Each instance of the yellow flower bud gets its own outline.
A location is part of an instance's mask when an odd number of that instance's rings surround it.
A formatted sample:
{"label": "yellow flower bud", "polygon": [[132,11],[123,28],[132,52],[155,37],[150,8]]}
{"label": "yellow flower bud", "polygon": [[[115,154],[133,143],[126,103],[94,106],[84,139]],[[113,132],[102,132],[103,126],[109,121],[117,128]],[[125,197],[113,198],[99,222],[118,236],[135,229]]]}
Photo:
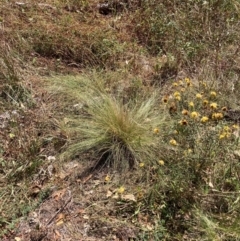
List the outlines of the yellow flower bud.
{"label": "yellow flower bud", "polygon": [[164,165],[164,161],[162,160],[160,160],[158,161],[159,165],[163,165],[162,166]]}
{"label": "yellow flower bud", "polygon": [[188,124],[187,120],[184,119],[180,121],[179,124],[182,125],[187,125]]}
{"label": "yellow flower bud", "polygon": [[215,91],[211,91],[210,94],[210,96],[215,98],[217,95]]}
{"label": "yellow flower bud", "polygon": [[160,133],[159,132],[159,128],[154,128],[153,132],[156,134]]}
{"label": "yellow flower bud", "polygon": [[190,102],[189,103],[189,107],[194,107],[194,103],[192,101]]}
{"label": "yellow flower bud", "polygon": [[202,123],[206,123],[209,119],[207,116],[203,116],[201,119],[201,121]]}
{"label": "yellow flower bud", "polygon": [[139,167],[144,167],[145,165],[142,161],[140,164],[139,162]]}
{"label": "yellow flower bud", "polygon": [[185,78],[185,83],[186,81],[187,86],[192,86],[191,80],[189,78]]}
{"label": "yellow flower bud", "polygon": [[162,99],[163,103],[167,103],[168,101],[168,96],[164,96]]}
{"label": "yellow flower bud", "polygon": [[221,113],[213,113],[212,115],[212,119],[217,120],[221,120],[223,118],[223,114]]}
{"label": "yellow flower bud", "polygon": [[169,143],[174,146],[177,146],[178,145],[176,141],[177,140],[171,139]]}
{"label": "yellow flower bud", "polygon": [[202,94],[198,93],[196,95],[197,100],[198,99],[202,99]]}
{"label": "yellow flower bud", "polygon": [[184,115],[188,115],[189,114],[188,110],[184,109],[183,111],[182,109],[182,114]]}
{"label": "yellow flower bud", "polygon": [[217,103],[211,103],[210,106],[210,108],[215,109],[217,109]]}
{"label": "yellow flower bud", "polygon": [[191,118],[196,119],[199,117],[199,113],[195,111],[194,110],[191,114]]}
{"label": "yellow flower bud", "polygon": [[125,190],[126,189],[122,186],[118,188],[117,192],[120,194],[122,194]]}
{"label": "yellow flower bud", "polygon": [[108,182],[110,181],[110,176],[108,174],[105,178],[105,181]]}
{"label": "yellow flower bud", "polygon": [[203,100],[203,104],[204,106],[208,105],[209,101],[208,103],[208,100]]}

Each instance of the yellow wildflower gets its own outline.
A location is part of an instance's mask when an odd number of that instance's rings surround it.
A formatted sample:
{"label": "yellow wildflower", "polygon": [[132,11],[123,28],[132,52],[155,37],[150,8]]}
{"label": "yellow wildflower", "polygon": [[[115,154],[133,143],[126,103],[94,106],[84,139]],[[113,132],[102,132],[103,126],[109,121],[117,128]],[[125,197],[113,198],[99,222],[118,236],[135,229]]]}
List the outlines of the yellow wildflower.
{"label": "yellow wildflower", "polygon": [[185,88],[181,88],[180,90],[181,92],[185,92],[186,89]]}
{"label": "yellow wildflower", "polygon": [[162,99],[163,103],[167,103],[168,101],[168,96],[164,96]]}
{"label": "yellow wildflower", "polygon": [[197,100],[198,99],[202,99],[202,94],[198,93],[196,95]]}
{"label": "yellow wildflower", "polygon": [[105,178],[105,181],[108,182],[110,181],[110,176],[108,174]]}
{"label": "yellow wildflower", "polygon": [[219,139],[224,139],[226,136],[224,132],[223,134],[221,134],[219,135]]}
{"label": "yellow wildflower", "polygon": [[178,101],[182,100],[181,99],[181,96],[177,96],[174,98]]}
{"label": "yellow wildflower", "polygon": [[182,125],[187,125],[188,124],[187,120],[184,119],[180,121],[179,124]]}
{"label": "yellow wildflower", "polygon": [[231,130],[229,126],[224,126],[223,128],[224,132],[231,132]]}
{"label": "yellow wildflower", "polygon": [[209,101],[208,103],[208,100],[204,99],[206,100],[203,100],[203,104],[204,106],[208,105]]}
{"label": "yellow wildflower", "polygon": [[215,109],[217,109],[217,103],[214,102],[210,104],[210,108]]}
{"label": "yellow wildflower", "polygon": [[232,126],[232,128],[237,130],[238,128],[239,130],[239,125],[235,124]]}
{"label": "yellow wildflower", "polygon": [[194,107],[194,103],[191,101],[190,103],[189,101],[189,106],[192,107]]}
{"label": "yellow wildflower", "polygon": [[181,94],[177,91],[173,94],[176,100],[181,100]]}
{"label": "yellow wildflower", "polygon": [[173,134],[177,135],[179,132],[176,130],[174,130]]}
{"label": "yellow wildflower", "polygon": [[139,167],[144,167],[145,164],[142,162],[140,164],[139,162]]}
{"label": "yellow wildflower", "polygon": [[181,80],[178,81],[179,85],[183,86],[181,85],[183,85],[183,81]]}
{"label": "yellow wildflower", "polygon": [[218,113],[217,118],[219,119],[223,119],[223,114],[222,113]]}
{"label": "yellow wildflower", "polygon": [[156,134],[160,133],[159,132],[159,128],[154,128],[153,132]]}
{"label": "yellow wildflower", "polygon": [[192,84],[190,79],[189,78],[185,78],[185,83],[186,81],[187,86],[191,86]]}
{"label": "yellow wildflower", "polygon": [[225,134],[227,138],[230,138],[231,136],[231,132],[226,132]]}
{"label": "yellow wildflower", "polygon": [[211,91],[210,94],[211,97],[215,98],[217,95],[215,91]]}
{"label": "yellow wildflower", "polygon": [[230,128],[226,126],[225,129],[226,127],[226,132],[225,130],[219,135],[219,139],[230,138],[231,137],[231,133]]}
{"label": "yellow wildflower", "polygon": [[178,83],[174,82],[173,85],[175,87],[179,86],[178,85]]}
{"label": "yellow wildflower", "polygon": [[201,121],[202,123],[206,123],[209,119],[207,116],[203,116],[201,119]]}
{"label": "yellow wildflower", "polygon": [[164,165],[164,161],[162,160],[160,160],[158,161],[159,165],[163,165],[162,166]]}
{"label": "yellow wildflower", "polygon": [[120,194],[122,194],[125,190],[126,189],[122,186],[118,188],[117,192]]}
{"label": "yellow wildflower", "polygon": [[228,139],[230,137],[232,132],[230,127],[229,126],[225,126],[224,125],[222,134],[226,134],[225,135]]}
{"label": "yellow wildflower", "polygon": [[204,88],[208,87],[207,86],[206,82],[202,81],[201,83]]}
{"label": "yellow wildflower", "polygon": [[221,120],[223,118],[223,114],[219,112],[220,113],[213,113],[212,115],[212,119],[217,120]]}
{"label": "yellow wildflower", "polygon": [[194,110],[191,114],[191,118],[195,119],[199,117],[199,113],[195,111]]}
{"label": "yellow wildflower", "polygon": [[217,114],[218,119],[223,119],[223,114],[222,113],[218,113],[218,116]]}
{"label": "yellow wildflower", "polygon": [[182,114],[184,115],[188,115],[189,114],[188,110],[184,109],[183,111],[182,109]]}
{"label": "yellow wildflower", "polygon": [[219,139],[221,140],[226,138],[226,139],[230,137],[232,135],[229,133],[224,132],[219,135]]}
{"label": "yellow wildflower", "polygon": [[182,96],[181,95],[177,90],[176,92],[174,92],[173,96],[174,94],[174,97],[178,96]]}
{"label": "yellow wildflower", "polygon": [[223,106],[225,107],[222,107],[222,111],[227,111],[227,107]]}
{"label": "yellow wildflower", "polygon": [[172,114],[174,114],[177,110],[177,108],[176,103],[172,102],[170,105],[169,109],[169,113]]}
{"label": "yellow wildflower", "polygon": [[212,119],[216,120],[217,118],[217,113],[213,113],[211,117]]}
{"label": "yellow wildflower", "polygon": [[177,140],[171,139],[169,142],[171,145],[176,146],[178,145],[176,141]]}
{"label": "yellow wildflower", "polygon": [[184,155],[187,156],[193,152],[192,149],[188,148],[190,149],[188,149],[184,151]]}

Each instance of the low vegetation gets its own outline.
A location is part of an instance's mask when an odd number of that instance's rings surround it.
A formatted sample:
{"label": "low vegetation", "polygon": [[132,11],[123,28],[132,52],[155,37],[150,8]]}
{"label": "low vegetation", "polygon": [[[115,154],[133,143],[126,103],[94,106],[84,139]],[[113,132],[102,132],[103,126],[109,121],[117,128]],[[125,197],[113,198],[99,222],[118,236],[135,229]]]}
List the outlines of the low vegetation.
{"label": "low vegetation", "polygon": [[[78,211],[89,226],[85,235],[94,235],[95,240],[191,240],[240,240],[240,233],[238,227],[240,206],[239,199],[240,186],[239,101],[240,96],[239,75],[240,65],[239,44],[239,4],[236,0],[190,1],[132,1],[119,11],[110,11],[106,16],[99,13],[95,1],[47,1],[42,2],[20,3],[6,0],[0,8],[0,24],[2,33],[0,60],[0,99],[1,103],[0,124],[0,196],[2,201],[0,207],[0,234],[4,241],[23,233],[21,217],[27,217],[43,206],[46,200],[57,199],[51,192],[68,186],[75,200],[80,194],[83,207]],[[65,165],[76,161],[83,165],[67,178],[62,173]],[[66,232],[74,241],[84,238],[74,225]],[[54,216],[45,224],[46,228],[54,220]],[[56,228],[60,219],[57,215]],[[41,225],[36,230],[44,229]],[[229,115],[234,112],[234,118]]]}
{"label": "low vegetation", "polygon": [[[157,93],[152,92],[151,94],[141,93],[146,96],[142,96],[138,93],[139,96],[126,101],[120,93],[116,96],[109,93],[103,83],[90,80],[86,77],[79,78],[67,77],[62,77],[56,80],[57,86],[64,82],[62,90],[57,92],[65,96],[70,93],[76,110],[79,114],[73,119],[68,119],[67,122],[65,132],[70,132],[71,140],[67,148],[66,152],[72,156],[81,154],[87,151],[91,151],[95,152],[94,156],[98,161],[100,165],[113,165],[119,171],[128,167],[132,168],[140,163],[147,162],[153,162],[156,158],[159,148],[158,144],[155,140],[154,133],[164,124],[164,115],[160,113],[159,105],[160,101]],[[75,94],[71,93],[73,84],[75,87]]]}

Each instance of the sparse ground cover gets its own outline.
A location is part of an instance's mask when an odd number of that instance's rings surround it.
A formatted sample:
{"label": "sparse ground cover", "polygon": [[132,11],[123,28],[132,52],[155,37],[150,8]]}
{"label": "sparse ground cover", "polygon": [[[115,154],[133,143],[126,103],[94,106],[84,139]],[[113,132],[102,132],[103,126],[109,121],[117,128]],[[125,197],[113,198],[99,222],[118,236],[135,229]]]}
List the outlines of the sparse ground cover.
{"label": "sparse ground cover", "polygon": [[240,207],[239,200],[240,159],[239,147],[239,99],[240,95],[239,76],[240,65],[239,44],[239,2],[234,0],[220,1],[132,1],[122,5],[112,4],[108,15],[102,15],[98,12],[97,1],[69,1],[22,2],[2,1],[0,8],[0,78],[1,82],[0,145],[0,235],[2,240],[224,240],[240,240],[240,233],[238,228]]}

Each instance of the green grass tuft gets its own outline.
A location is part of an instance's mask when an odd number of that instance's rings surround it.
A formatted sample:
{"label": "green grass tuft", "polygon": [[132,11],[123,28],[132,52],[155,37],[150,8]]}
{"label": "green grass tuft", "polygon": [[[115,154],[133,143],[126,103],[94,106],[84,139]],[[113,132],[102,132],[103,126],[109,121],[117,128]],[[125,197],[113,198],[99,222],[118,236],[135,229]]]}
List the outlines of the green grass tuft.
{"label": "green grass tuft", "polygon": [[[159,112],[159,100],[156,93],[142,97],[138,100],[128,100],[126,104],[121,97],[113,97],[111,94],[104,91],[103,83],[96,81],[92,81],[86,78],[79,79],[78,89],[76,83],[76,79],[68,79],[68,86],[76,84],[75,93],[78,92],[75,97],[75,101],[80,101],[82,107],[80,115],[65,126],[71,137],[71,141],[65,155],[72,156],[92,150],[96,158],[105,164],[110,163],[116,168],[124,169],[129,166],[132,167],[136,164],[142,162],[151,162],[156,161],[158,151],[158,141],[156,141],[157,135],[153,130],[161,127],[164,122],[164,114]],[[69,93],[66,84],[65,88],[61,89],[66,97],[66,93]],[[72,95],[69,99],[73,99]]]}

